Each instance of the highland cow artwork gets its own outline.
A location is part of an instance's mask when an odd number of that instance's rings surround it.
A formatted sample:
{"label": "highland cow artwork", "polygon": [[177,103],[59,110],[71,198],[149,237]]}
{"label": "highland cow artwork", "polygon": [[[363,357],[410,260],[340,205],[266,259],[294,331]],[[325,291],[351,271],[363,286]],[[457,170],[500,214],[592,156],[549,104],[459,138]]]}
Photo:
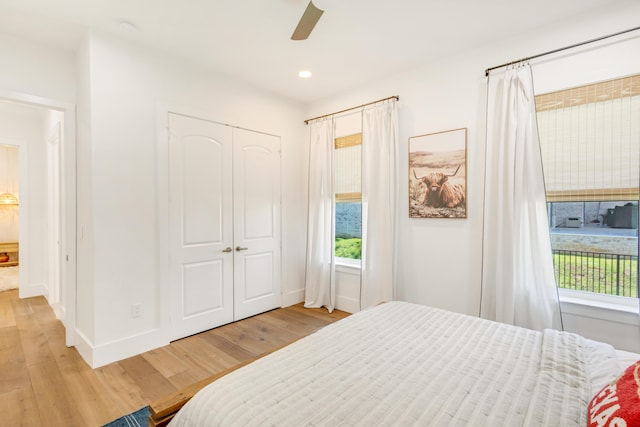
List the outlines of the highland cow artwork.
{"label": "highland cow artwork", "polygon": [[453,130],[413,137],[409,138],[409,218],[467,218],[466,169],[466,150],[467,128]]}

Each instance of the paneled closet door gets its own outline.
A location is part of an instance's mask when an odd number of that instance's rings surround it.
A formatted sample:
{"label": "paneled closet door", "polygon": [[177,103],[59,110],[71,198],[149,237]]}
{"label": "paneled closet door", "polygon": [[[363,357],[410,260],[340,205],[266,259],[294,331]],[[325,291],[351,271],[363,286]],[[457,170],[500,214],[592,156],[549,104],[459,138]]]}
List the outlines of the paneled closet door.
{"label": "paneled closet door", "polygon": [[281,198],[280,175],[280,137],[241,129],[234,129],[233,137],[234,143],[233,165],[234,205],[234,291],[235,321],[276,308],[281,306]]}
{"label": "paneled closet door", "polygon": [[233,321],[233,256],[232,165],[232,127],[203,120],[169,113],[169,182],[170,262],[171,330],[172,339],[177,339]]}

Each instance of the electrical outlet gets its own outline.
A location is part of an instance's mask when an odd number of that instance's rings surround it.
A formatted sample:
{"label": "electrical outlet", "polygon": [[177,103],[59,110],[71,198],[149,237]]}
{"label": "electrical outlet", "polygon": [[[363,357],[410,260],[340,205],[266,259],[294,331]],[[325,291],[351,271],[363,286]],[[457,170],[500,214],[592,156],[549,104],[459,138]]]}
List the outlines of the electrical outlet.
{"label": "electrical outlet", "polygon": [[133,304],[131,307],[131,314],[132,318],[135,318],[140,317],[141,313],[141,304],[137,303],[139,304]]}

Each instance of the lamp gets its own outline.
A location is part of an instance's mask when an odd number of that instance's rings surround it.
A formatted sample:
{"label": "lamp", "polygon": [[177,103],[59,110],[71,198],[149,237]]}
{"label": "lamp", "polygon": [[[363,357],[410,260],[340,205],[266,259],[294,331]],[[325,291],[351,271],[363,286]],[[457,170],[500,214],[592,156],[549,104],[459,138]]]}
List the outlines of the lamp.
{"label": "lamp", "polygon": [[0,194],[0,205],[18,205],[18,201],[17,197],[10,193],[2,193],[4,194]]}
{"label": "lamp", "polygon": [[[18,205],[18,201],[17,197],[9,192],[4,192],[6,193],[0,194],[0,205]],[[9,188],[9,149],[5,145],[5,161],[6,181],[7,191]]]}

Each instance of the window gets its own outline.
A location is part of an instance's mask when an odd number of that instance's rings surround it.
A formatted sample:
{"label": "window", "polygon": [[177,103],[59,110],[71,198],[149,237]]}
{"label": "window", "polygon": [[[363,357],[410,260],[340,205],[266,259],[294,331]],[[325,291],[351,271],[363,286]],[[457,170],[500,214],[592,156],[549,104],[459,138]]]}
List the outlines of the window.
{"label": "window", "polygon": [[334,164],[335,212],[335,256],[340,258],[360,260],[361,256],[361,239],[362,235],[361,212],[361,141],[362,133],[346,136],[335,139]]}
{"label": "window", "polygon": [[638,298],[638,206],[640,182],[640,76],[633,76],[536,96],[539,135],[541,144],[556,280],[558,287],[595,293]]}

